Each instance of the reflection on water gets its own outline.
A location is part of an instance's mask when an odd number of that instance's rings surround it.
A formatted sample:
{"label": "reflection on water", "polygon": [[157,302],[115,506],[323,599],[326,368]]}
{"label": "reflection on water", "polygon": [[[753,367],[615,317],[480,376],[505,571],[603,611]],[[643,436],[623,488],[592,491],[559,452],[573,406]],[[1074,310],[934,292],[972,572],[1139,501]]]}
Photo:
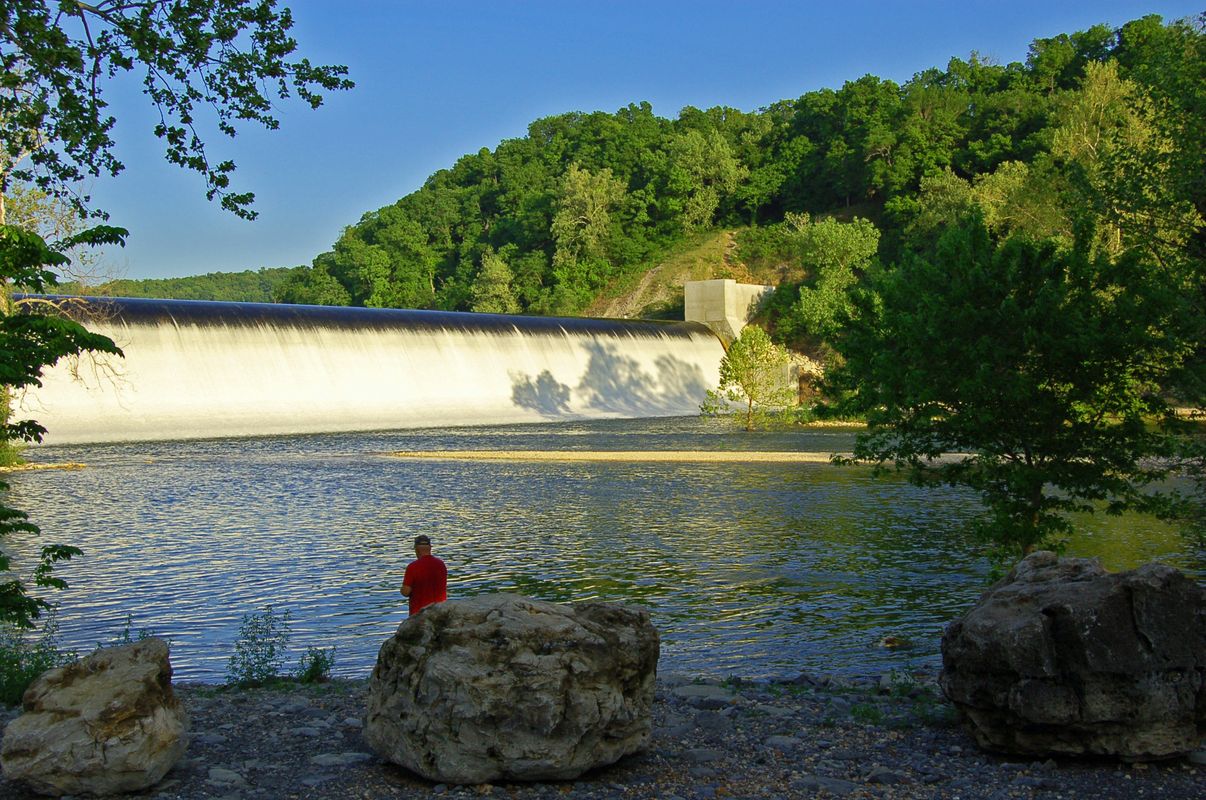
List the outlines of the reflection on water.
{"label": "reflection on water", "polygon": [[[78,544],[86,554],[61,569],[72,588],[56,594],[65,644],[85,650],[120,633],[126,618],[171,639],[178,679],[221,682],[242,615],[270,603],[293,614],[294,648],[337,646],[337,674],[367,674],[379,646],[406,614],[398,589],[415,534],[427,533],[450,568],[450,597],[509,590],[549,600],[625,600],[648,606],[662,635],[662,671],[753,676],[791,676],[801,671],[862,672],[936,664],[941,628],[983,591],[988,568],[957,530],[978,509],[973,495],[950,489],[918,489],[898,480],[873,478],[866,469],[794,464],[447,462],[390,459],[386,451],[429,449],[723,449],[844,451],[854,436],[844,429],[743,435],[694,418],[117,445],[34,450],[36,460],[85,462],[87,470],[30,472],[11,475],[13,505],[29,510],[48,540]],[[1100,556],[1115,569],[1158,558],[1203,575],[1206,558],[1167,527],[1142,518],[1092,519],[1068,552]],[[914,647],[890,652],[877,643],[886,635],[908,638]],[[16,552],[32,552],[34,542],[23,542]]]}

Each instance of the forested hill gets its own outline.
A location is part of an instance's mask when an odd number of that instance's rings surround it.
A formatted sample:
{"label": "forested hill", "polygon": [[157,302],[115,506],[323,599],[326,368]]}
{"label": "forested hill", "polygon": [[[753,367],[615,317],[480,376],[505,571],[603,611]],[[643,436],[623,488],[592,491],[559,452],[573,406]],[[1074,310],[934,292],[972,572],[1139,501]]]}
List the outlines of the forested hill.
{"label": "forested hill", "polygon": [[195,276],[159,279],[116,279],[95,286],[85,287],[73,282],[64,284],[56,290],[66,293],[82,293],[116,297],[141,297],[189,300],[218,300],[238,302],[273,302],[283,289],[284,284],[302,267],[289,268],[266,268],[256,271],[248,270],[240,272],[218,272]]}
{"label": "forested hill", "polygon": [[937,223],[956,210],[980,206],[991,229],[1044,237],[1069,237],[1088,215],[1135,215],[1118,204],[1143,202],[1144,187],[1114,187],[1132,196],[1106,200],[1098,192],[1128,160],[1148,160],[1148,179],[1159,169],[1167,208],[1187,213],[1186,202],[1202,211],[1204,86],[1201,19],[1169,23],[1151,15],[1116,28],[1104,26],[1032,42],[1026,63],[995,64],[973,55],[919,73],[902,85],[870,75],[756,111],[686,108],[673,120],[656,117],[646,102],[611,113],[570,113],[534,121],[525,136],[470,155],[431,176],[419,190],[365,216],[283,287],[277,299],[289,302],[558,314],[579,313],[610,282],[644,270],[697,231],[718,226],[770,226],[793,218],[796,230],[818,216],[853,206],[878,227],[878,257],[890,258],[924,241]]}

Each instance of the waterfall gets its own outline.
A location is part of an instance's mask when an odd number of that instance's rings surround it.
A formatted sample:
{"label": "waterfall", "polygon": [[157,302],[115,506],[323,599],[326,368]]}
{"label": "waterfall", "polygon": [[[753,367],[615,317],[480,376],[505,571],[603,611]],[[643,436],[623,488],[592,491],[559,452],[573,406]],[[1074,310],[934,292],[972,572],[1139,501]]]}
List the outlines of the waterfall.
{"label": "waterfall", "polygon": [[41,386],[20,397],[18,418],[33,417],[47,428],[46,444],[58,444],[393,429],[435,426],[495,424],[561,419],[670,416],[696,413],[706,390],[716,386],[723,348],[714,334],[698,323],[532,317],[431,311],[117,298],[86,298],[64,306],[92,331],[109,336],[124,350],[125,358],[83,357],[47,369]]}

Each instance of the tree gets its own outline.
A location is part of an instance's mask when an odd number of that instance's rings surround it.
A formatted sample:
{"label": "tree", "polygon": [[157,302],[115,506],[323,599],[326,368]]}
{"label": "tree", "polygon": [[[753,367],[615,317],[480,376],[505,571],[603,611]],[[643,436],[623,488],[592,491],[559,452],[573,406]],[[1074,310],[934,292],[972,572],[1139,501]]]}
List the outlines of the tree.
{"label": "tree", "polygon": [[978,175],[971,181],[964,180],[949,169],[921,179],[918,192],[914,195],[894,198],[887,206],[900,219],[902,243],[916,253],[932,249],[937,239],[946,228],[955,225],[969,213],[980,213],[990,233],[1002,239],[1012,235],[1021,235],[1034,240],[1057,239],[1070,247],[1073,237],[1073,225],[1060,190],[1064,180],[1055,172],[1049,158],[1039,158],[1034,168],[1023,162],[1009,161],[1001,163],[994,171]]}
{"label": "tree", "polygon": [[860,272],[869,266],[877,251],[880,233],[870,221],[856,217],[848,224],[829,218],[814,223],[807,214],[796,215],[789,214],[787,222],[801,260],[811,271],[810,281],[800,291],[795,313],[807,332],[819,338],[827,338],[836,332],[839,321],[849,310],[848,291],[858,280]]}
{"label": "tree", "polygon": [[480,271],[472,287],[472,311],[482,313],[519,314],[520,308],[511,284],[513,279],[512,272],[502,256],[491,251],[483,255]]}
{"label": "tree", "polygon": [[314,266],[310,268],[300,268],[276,289],[271,302],[291,304],[338,306],[351,305],[351,296],[345,287],[328,272],[326,262],[330,259],[315,258]]}
{"label": "tree", "polygon": [[573,163],[563,176],[557,210],[553,218],[551,232],[555,245],[552,266],[561,299],[559,311],[573,311],[588,299],[589,290],[596,288],[609,276],[608,246],[612,231],[612,209],[623,201],[625,194],[624,184],[613,177],[610,168],[593,174]]}
{"label": "tree", "polygon": [[[80,233],[88,227],[86,220],[81,219],[77,210],[63,198],[50,195],[34,186],[13,182],[0,198],[0,224],[11,224],[36,233],[45,241],[51,243],[65,241]],[[60,280],[74,281],[81,289],[103,277],[98,267],[98,253],[89,247],[76,247],[69,255],[71,263],[58,266]]]}
{"label": "tree", "polygon": [[[74,301],[45,298],[16,298],[13,291],[39,291],[41,287],[56,285],[57,277],[51,269],[78,279],[83,276],[67,267],[72,263],[67,252],[86,259],[91,255],[85,249],[103,241],[124,242],[125,230],[107,227],[85,228],[78,216],[67,208],[59,199],[19,184],[12,188],[14,202],[6,203],[0,193],[0,228],[8,232],[0,245],[0,256],[5,266],[0,269],[0,318],[6,319],[20,312],[21,316],[38,319],[47,314],[54,318],[65,316],[69,307],[77,305]],[[15,366],[0,371],[0,465],[12,465],[21,462],[19,441],[29,441],[38,430],[26,431],[11,424],[15,397],[29,382]],[[29,356],[15,350],[7,355],[19,364]],[[33,327],[23,335],[37,337]],[[44,237],[51,238],[58,247],[48,245]],[[31,368],[35,376],[40,370],[39,365]],[[78,351],[61,355],[78,356]],[[60,360],[58,355],[48,364]]]}
{"label": "tree", "polygon": [[[89,268],[96,262],[89,248],[93,233],[68,203],[23,184],[12,184],[8,199],[0,193],[0,227],[9,227],[34,237],[25,246],[27,253],[12,252],[11,274],[0,273],[0,316],[8,318],[19,311],[25,315],[49,312],[54,316],[65,314],[70,307],[79,308],[81,304],[71,299],[14,297],[14,289],[28,291],[27,287],[13,283],[18,280],[29,280],[20,264],[28,264],[37,247],[56,254],[54,259],[44,258],[43,265],[71,278],[78,285],[91,276]],[[14,394],[22,387],[11,383],[0,373],[0,424],[9,424],[14,410]],[[0,466],[21,463],[21,436],[12,435],[0,438]],[[47,240],[58,243],[68,250],[56,251],[46,245]],[[24,238],[15,233],[8,243],[14,247]],[[82,261],[83,269],[75,268]]]}
{"label": "tree", "polygon": [[[207,153],[201,122],[210,111],[218,133],[234,137],[239,123],[252,122],[273,130],[279,126],[272,98],[286,99],[294,95],[315,109],[324,101],[321,92],[352,88],[344,66],[313,66],[308,59],[288,60],[298,45],[289,33],[293,20],[289,8],[277,9],[275,0],[100,0],[96,2],[32,0],[9,0],[0,6],[0,62],[5,67],[0,89],[0,194],[12,179],[30,182],[53,196],[67,196],[86,175],[117,175],[124,167],[114,154],[114,117],[106,115],[105,85],[117,74],[141,70],[144,90],[158,113],[153,132],[165,142],[168,161],[203,175],[210,200],[219,195],[223,207],[242,217],[253,218],[251,193],[229,191],[233,161],[212,162]],[[88,198],[74,196],[77,206],[82,209]]]}
{"label": "tree", "polygon": [[1053,243],[1011,238],[998,248],[977,216],[944,233],[931,256],[907,255],[858,298],[855,316],[835,345],[845,362],[827,376],[829,394],[843,397],[838,410],[867,416],[868,430],[858,436],[853,459],[906,470],[914,481],[967,486],[980,493],[990,515],[980,530],[1002,555],[1051,544],[1070,527],[1066,513],[1092,510],[1101,501],[1111,513],[1126,509],[1167,510],[1171,499],[1151,488],[1168,471],[1180,441],[1165,426],[1173,414],[1159,390],[1195,350],[1195,323],[1177,281],[1131,252],[1116,260],[1089,255],[1087,247],[1062,248]]}
{"label": "tree", "polygon": [[[38,313],[13,313],[9,307],[0,317],[0,384],[3,402],[7,406],[12,391],[40,385],[41,371],[62,358],[90,351],[120,355],[120,351],[110,339],[87,331],[82,325],[62,315]],[[15,285],[29,291],[41,292],[57,282],[51,268],[63,266],[68,260],[62,253],[49,247],[37,234],[16,226],[0,225],[0,283]],[[10,557],[0,548],[0,622],[28,628],[49,603],[29,595],[24,581],[12,576]],[[54,564],[81,553],[77,548],[63,545],[47,545],[42,548],[32,574],[35,586],[60,588],[66,584],[52,575]],[[33,420],[12,421],[6,412],[0,424],[0,437],[5,443],[14,440],[40,441],[46,430]],[[0,503],[0,539],[9,534],[38,534],[38,528],[29,522],[25,513]],[[98,226],[64,243],[68,247],[84,244],[119,244],[126,233],[120,229]],[[8,485],[0,482],[0,491],[6,491]]]}
{"label": "tree", "polygon": [[697,130],[691,130],[673,139],[670,149],[671,163],[669,191],[681,199],[681,224],[688,231],[710,226],[723,197],[735,192],[740,182],[748,176],[748,171],[735,156],[731,147],[719,131],[711,130],[705,134]]}
{"label": "tree", "polygon": [[752,431],[759,416],[782,410],[793,403],[794,393],[788,385],[788,372],[790,357],[784,348],[772,342],[766,331],[756,325],[748,325],[729,347],[720,364],[720,382],[717,389],[709,391],[701,409],[704,414],[718,414],[727,411],[732,403],[745,406],[738,414],[743,420],[745,430]]}
{"label": "tree", "polygon": [[[351,88],[344,66],[312,66],[308,60],[288,61],[297,44],[288,34],[293,19],[288,9],[276,9],[275,0],[104,0],[89,4],[75,0],[9,0],[0,5],[0,211],[0,408],[2,441],[38,441],[45,430],[33,420],[11,421],[7,415],[10,392],[39,384],[41,370],[63,358],[86,352],[120,353],[112,341],[57,313],[15,312],[10,298],[14,288],[40,293],[57,282],[51,270],[69,263],[65,253],[74,247],[124,243],[125,230],[99,225],[49,245],[38,233],[6,224],[4,198],[16,183],[33,184],[49,198],[66,199],[82,217],[106,215],[90,208],[77,186],[86,176],[115,175],[122,170],[111,134],[117,120],[104,114],[106,82],[119,74],[144,69],[143,86],[158,115],[153,131],[165,142],[168,161],[203,174],[209,199],[220,196],[221,206],[244,218],[253,218],[251,193],[229,191],[233,161],[210,162],[200,121],[208,109],[219,133],[234,137],[239,122],[254,122],[274,130],[278,125],[272,99],[296,95],[313,108],[322,103],[321,91]],[[0,618],[28,628],[47,603],[29,596],[24,582],[10,575],[8,556],[0,555]],[[35,586],[61,587],[63,582],[50,576],[54,562],[80,552],[68,546],[45,547],[34,571]],[[0,535],[37,532],[24,513],[0,504]]]}
{"label": "tree", "polygon": [[1065,161],[1074,200],[1073,214],[1093,225],[1098,234],[1095,245],[1114,255],[1129,247],[1142,247],[1150,259],[1167,264],[1180,260],[1203,221],[1194,204],[1197,199],[1187,192],[1177,170],[1186,163],[1176,156],[1185,149],[1199,150],[1196,146],[1178,141],[1178,128],[1164,119],[1172,112],[1166,105],[1163,113],[1143,86],[1120,76],[1117,61],[1088,64],[1080,87],[1072,96],[1053,133],[1052,154]]}

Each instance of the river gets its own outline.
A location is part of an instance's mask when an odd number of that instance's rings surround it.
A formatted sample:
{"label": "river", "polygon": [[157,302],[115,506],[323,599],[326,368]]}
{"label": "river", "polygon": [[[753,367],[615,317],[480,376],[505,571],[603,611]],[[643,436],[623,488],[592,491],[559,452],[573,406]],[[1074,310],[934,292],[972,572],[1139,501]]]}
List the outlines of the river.
{"label": "river", "polygon": [[[31,461],[85,463],[86,469],[18,472],[9,476],[11,504],[30,512],[47,542],[75,543],[85,554],[59,569],[71,588],[53,594],[62,643],[83,652],[118,637],[127,622],[169,638],[177,679],[222,683],[243,615],[270,605],[292,617],[291,668],[305,647],[336,647],[335,674],[360,677],[370,671],[380,644],[406,616],[398,587],[416,534],[427,533],[449,568],[451,598],[506,590],[553,601],[620,600],[647,606],[662,637],[661,671],[779,678],[807,672],[858,673],[936,667],[942,628],[985,589],[990,566],[960,529],[979,508],[973,494],[952,488],[919,489],[896,477],[874,477],[869,469],[793,463],[409,460],[388,455],[403,450],[731,450],[836,452],[850,449],[854,434],[847,429],[807,429],[781,433],[737,433],[716,420],[669,418],[316,435],[34,448]],[[1082,517],[1068,554],[1100,556],[1113,569],[1159,558],[1198,575],[1206,574],[1206,555],[1171,527],[1143,517]],[[19,561],[36,543],[9,542]],[[885,648],[886,636],[911,646]]]}

